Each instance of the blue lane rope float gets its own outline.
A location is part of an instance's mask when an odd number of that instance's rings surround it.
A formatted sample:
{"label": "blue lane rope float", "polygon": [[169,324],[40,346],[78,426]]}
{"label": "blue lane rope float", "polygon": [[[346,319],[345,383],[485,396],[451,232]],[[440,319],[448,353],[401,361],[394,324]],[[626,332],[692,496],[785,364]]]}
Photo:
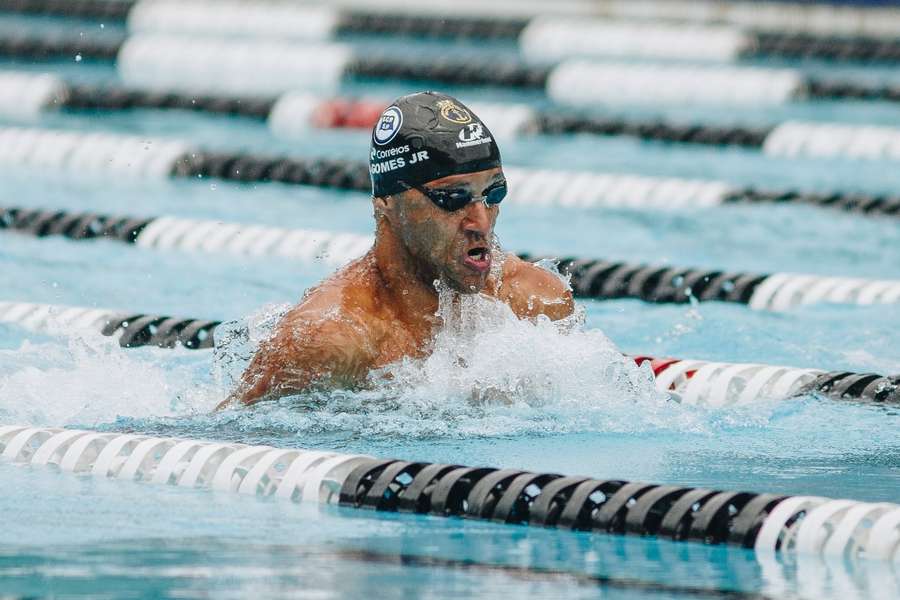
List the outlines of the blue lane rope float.
{"label": "blue lane rope float", "polygon": [[676,542],[687,541],[752,549],[760,555],[814,555],[888,561],[900,559],[900,505],[829,499],[822,497],[724,491],[619,480],[605,480],[517,470],[379,459],[370,456],[174,438],[163,438],[133,433],[108,433],[69,429],[4,426],[0,428],[0,449],[3,459],[13,463],[56,467],[63,472],[285,499],[308,504],[335,505],[369,511],[429,515],[589,532],[604,535],[649,536]]}
{"label": "blue lane rope float", "polygon": [[[64,3],[53,0],[2,0],[0,11],[97,19],[127,23],[130,31],[172,31],[189,35],[223,35],[236,34],[295,39],[329,40],[349,34],[407,36],[434,38],[517,41],[523,52],[543,58],[564,56],[574,51],[592,54],[731,61],[766,58],[827,60],[835,62],[890,63],[900,62],[900,41],[889,37],[808,32],[755,31],[751,28],[718,24],[680,24],[663,21],[639,22],[590,15],[564,16],[546,15],[534,18],[482,16],[452,17],[404,12],[369,11],[346,8],[266,2],[230,2],[219,0],[149,0],[141,2],[110,0],[80,0]],[[879,13],[900,27],[900,12]]]}
{"label": "blue lane rope float", "polygon": [[[648,265],[579,258],[563,258],[558,261],[560,271],[569,277],[575,297],[601,300],[627,298],[656,303],[680,303],[718,301],[744,304],[755,310],[784,311],[796,306],[824,302],[854,305],[893,304],[900,302],[900,280],[880,280],[785,273],[760,274],[660,265]],[[342,265],[363,255],[373,244],[372,236],[340,232],[284,228],[171,217],[129,217],[0,206],[0,229],[38,237],[61,236],[77,241],[100,238],[147,248],[256,257],[279,257],[309,263],[320,261],[329,265]],[[520,252],[519,258],[532,261],[543,258]]]}
{"label": "blue lane rope float", "polygon": [[[370,192],[372,186],[365,162],[333,159],[265,156],[236,152],[218,152],[199,149],[186,142],[106,133],[95,133],[14,127],[0,128],[0,166],[31,167],[78,174],[126,175],[135,178],[211,178],[245,183],[271,182]],[[504,167],[512,189],[509,201],[514,203],[576,208],[609,207],[644,209],[677,210],[746,203],[792,203],[839,210],[858,214],[900,216],[900,197],[857,193],[812,193],[796,190],[770,190],[735,186],[722,182],[619,174]],[[32,88],[34,95],[44,96],[53,91],[52,81],[44,80]],[[24,109],[27,105],[24,101],[18,104]]]}
{"label": "blue lane rope float", "polygon": [[[752,363],[733,363],[697,360],[661,359],[644,356],[633,356],[638,365],[647,364],[654,376],[656,386],[660,391],[676,393],[681,403],[719,407],[744,405],[755,402],[761,398],[784,399],[807,394],[817,394],[835,400],[890,405],[900,404],[900,376],[889,377],[878,374],[791,367]],[[215,347],[214,334],[221,321],[38,303],[0,301],[0,323],[12,324],[30,331],[67,334],[88,333],[114,337],[123,349],[150,346],[165,348],[207,349]]]}

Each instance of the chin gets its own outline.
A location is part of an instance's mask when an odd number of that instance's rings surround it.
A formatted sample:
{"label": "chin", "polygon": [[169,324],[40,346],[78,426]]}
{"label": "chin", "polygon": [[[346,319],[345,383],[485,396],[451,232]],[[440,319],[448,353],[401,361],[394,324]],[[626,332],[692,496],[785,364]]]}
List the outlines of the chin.
{"label": "chin", "polygon": [[446,277],[445,280],[450,287],[456,292],[464,294],[477,294],[485,289],[487,282],[487,276],[470,276],[464,277]]}

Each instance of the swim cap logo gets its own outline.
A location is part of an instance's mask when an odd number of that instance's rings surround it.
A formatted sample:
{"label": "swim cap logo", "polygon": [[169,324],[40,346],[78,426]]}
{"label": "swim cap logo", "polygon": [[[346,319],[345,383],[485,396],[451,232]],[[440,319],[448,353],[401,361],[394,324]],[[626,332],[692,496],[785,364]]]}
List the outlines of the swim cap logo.
{"label": "swim cap logo", "polygon": [[394,138],[401,128],[403,120],[403,114],[397,106],[392,106],[387,108],[381,116],[374,129],[373,136],[375,143],[379,145],[383,145],[389,143]]}
{"label": "swim cap logo", "polygon": [[448,121],[458,124],[466,124],[471,122],[472,118],[469,112],[455,103],[451,100],[442,100],[437,102],[437,106],[439,107],[441,116]]}
{"label": "swim cap logo", "polygon": [[460,149],[490,143],[494,140],[489,136],[485,136],[485,131],[482,123],[476,121],[468,125],[459,131],[458,138],[460,141],[455,144],[456,148]]}
{"label": "swim cap logo", "polygon": [[484,133],[482,123],[476,122],[468,125],[460,131],[458,137],[461,142],[472,142],[481,139]]}

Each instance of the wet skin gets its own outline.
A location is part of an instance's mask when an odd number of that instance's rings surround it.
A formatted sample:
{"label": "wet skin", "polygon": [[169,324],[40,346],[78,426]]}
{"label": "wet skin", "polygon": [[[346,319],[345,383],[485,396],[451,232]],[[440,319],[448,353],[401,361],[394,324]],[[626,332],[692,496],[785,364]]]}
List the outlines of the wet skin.
{"label": "wet skin", "polygon": [[[487,206],[479,199],[454,212],[443,211],[419,191],[411,190],[397,195],[373,199],[376,228],[376,242],[370,251],[306,292],[301,302],[282,318],[270,339],[262,343],[233,394],[221,405],[250,404],[314,389],[357,388],[365,384],[368,372],[406,357],[421,358],[428,355],[435,330],[439,325],[436,280],[461,293],[481,293],[506,303],[520,319],[532,319],[543,314],[555,321],[572,314],[574,305],[571,293],[556,275],[508,254],[503,260],[500,281],[491,272],[493,257],[490,245],[500,205]],[[479,172],[445,177],[424,185],[431,189],[469,187],[476,195],[503,178],[502,170],[498,168]]]}

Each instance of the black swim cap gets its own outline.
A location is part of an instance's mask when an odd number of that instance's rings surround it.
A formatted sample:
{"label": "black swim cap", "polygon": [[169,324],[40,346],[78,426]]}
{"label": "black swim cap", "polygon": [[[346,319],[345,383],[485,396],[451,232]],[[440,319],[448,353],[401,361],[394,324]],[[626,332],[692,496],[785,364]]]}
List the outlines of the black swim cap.
{"label": "black swim cap", "polygon": [[373,129],[369,166],[374,197],[381,197],[402,192],[407,189],[400,182],[418,185],[450,175],[475,172],[501,166],[499,149],[486,125],[470,110],[455,98],[435,92],[421,92],[400,97],[384,111]]}

